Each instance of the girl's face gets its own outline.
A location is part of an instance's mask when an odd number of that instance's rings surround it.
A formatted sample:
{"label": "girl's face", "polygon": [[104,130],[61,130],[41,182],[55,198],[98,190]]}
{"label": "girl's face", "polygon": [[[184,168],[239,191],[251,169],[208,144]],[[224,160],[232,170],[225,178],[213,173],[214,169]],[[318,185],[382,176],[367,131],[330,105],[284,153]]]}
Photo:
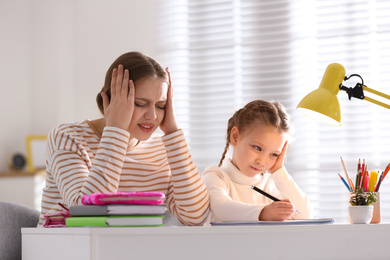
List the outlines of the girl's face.
{"label": "girl's face", "polygon": [[162,79],[150,77],[138,81],[135,87],[135,101],[134,110],[128,130],[132,138],[143,141],[148,139],[161,123],[164,117],[167,100],[168,83]]}
{"label": "girl's face", "polygon": [[253,177],[260,173],[267,171],[273,167],[278,157],[281,153],[286,140],[284,134],[279,133],[274,127],[263,125],[256,125],[241,134],[236,126],[231,130],[230,141],[234,148],[232,162],[243,174],[249,177]]}

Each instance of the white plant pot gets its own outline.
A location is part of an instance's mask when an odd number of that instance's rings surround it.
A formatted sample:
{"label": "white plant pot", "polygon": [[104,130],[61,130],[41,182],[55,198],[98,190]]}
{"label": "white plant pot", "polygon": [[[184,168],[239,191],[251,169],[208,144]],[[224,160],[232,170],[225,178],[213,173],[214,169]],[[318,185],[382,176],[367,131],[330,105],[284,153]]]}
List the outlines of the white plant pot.
{"label": "white plant pot", "polygon": [[350,218],[353,224],[366,224],[370,223],[371,220],[373,215],[373,211],[374,207],[371,205],[369,206],[349,206],[349,212]]}

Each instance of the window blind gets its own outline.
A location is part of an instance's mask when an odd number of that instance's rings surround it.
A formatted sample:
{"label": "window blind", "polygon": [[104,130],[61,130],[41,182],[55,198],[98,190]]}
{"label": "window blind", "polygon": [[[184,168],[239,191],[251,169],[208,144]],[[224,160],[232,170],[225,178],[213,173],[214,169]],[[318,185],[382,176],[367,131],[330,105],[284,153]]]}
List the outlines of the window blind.
{"label": "window blind", "polygon": [[[342,114],[342,127],[324,125],[302,115],[295,108],[300,100],[307,94],[318,87],[328,64],[336,62],[344,66],[348,75],[356,73],[362,76],[367,86],[390,95],[388,84],[390,75],[390,2],[382,0],[295,1],[279,0],[270,1],[246,0],[188,0],[184,1],[161,1],[159,8],[158,29],[159,33],[157,47],[160,61],[170,67],[173,78],[177,116],[180,125],[184,130],[195,162],[201,172],[208,166],[217,164],[224,149],[227,121],[236,110],[255,98],[279,101],[284,105],[291,116],[296,129],[295,141],[290,145],[286,159],[286,167],[298,184],[309,196],[313,204],[316,217],[333,217],[338,222],[348,222],[348,192],[336,173],[344,175],[340,157],[344,159],[349,175],[355,176],[358,159],[365,158],[369,170],[383,170],[390,161],[390,110],[358,99],[349,101],[345,92],[338,93]],[[381,205],[382,221],[390,220],[390,183],[385,179],[381,191]],[[355,82],[351,79],[344,84],[353,87]],[[367,96],[375,97],[366,92]]]}

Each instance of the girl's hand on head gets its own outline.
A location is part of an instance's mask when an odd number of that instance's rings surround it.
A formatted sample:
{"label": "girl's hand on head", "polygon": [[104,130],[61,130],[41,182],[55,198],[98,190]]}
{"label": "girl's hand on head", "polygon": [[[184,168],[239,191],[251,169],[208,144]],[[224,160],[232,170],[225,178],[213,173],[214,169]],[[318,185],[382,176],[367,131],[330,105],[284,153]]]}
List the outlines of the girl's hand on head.
{"label": "girl's hand on head", "polygon": [[286,141],[284,145],[281,153],[278,157],[274,165],[268,172],[272,174],[276,171],[282,168],[284,164],[284,159],[288,144],[288,141]]}
{"label": "girl's hand on head", "polygon": [[264,207],[259,216],[259,221],[282,221],[286,220],[290,218],[294,215],[295,211],[295,207],[294,206],[289,199],[282,199],[284,200],[274,202]]}
{"label": "girl's hand on head", "polygon": [[160,128],[164,133],[166,135],[170,134],[178,130],[178,128],[175,114],[174,109],[173,92],[173,88],[171,80],[171,76],[170,72],[168,68],[166,68],[166,71],[168,75],[169,81],[167,97],[167,102],[165,108],[165,115],[163,120],[160,125]]}
{"label": "girl's hand on head", "polygon": [[113,69],[112,73],[111,84],[111,100],[109,100],[107,95],[103,91],[101,94],[103,99],[104,115],[106,123],[106,126],[112,126],[127,130],[130,124],[134,109],[134,104],[135,90],[133,81],[129,79],[129,73],[128,69],[124,70],[122,65],[119,65],[118,68]]}

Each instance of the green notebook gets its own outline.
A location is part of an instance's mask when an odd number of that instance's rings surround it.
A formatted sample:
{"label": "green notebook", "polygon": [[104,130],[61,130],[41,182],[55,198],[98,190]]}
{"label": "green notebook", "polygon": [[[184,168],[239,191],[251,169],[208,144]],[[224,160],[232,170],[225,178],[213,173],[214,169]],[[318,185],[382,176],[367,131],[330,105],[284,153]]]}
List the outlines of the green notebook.
{"label": "green notebook", "polygon": [[155,215],[143,216],[135,215],[133,216],[90,216],[70,217],[66,219],[66,226],[69,227],[137,227],[158,226],[163,226],[163,221],[164,215]]}

